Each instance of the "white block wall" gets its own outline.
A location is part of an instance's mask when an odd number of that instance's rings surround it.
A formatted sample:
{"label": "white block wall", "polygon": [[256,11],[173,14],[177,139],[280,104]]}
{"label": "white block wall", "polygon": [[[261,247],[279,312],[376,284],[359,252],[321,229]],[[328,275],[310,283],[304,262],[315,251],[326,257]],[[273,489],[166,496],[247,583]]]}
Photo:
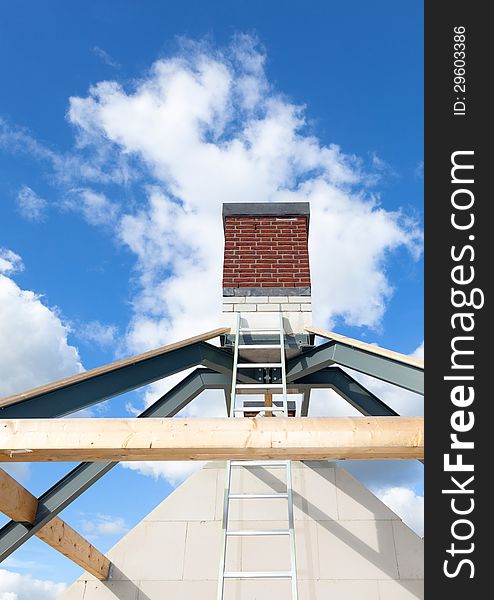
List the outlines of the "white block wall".
{"label": "white block wall", "polygon": [[[423,598],[423,540],[406,526],[387,506],[345,470],[325,461],[293,462],[294,509],[299,600],[417,600]],[[209,463],[179,487],[107,553],[115,566],[112,581],[100,582],[86,572],[61,596],[61,600],[215,600],[219,566],[225,468],[223,462]],[[228,547],[228,568],[232,570],[287,570],[289,565],[288,542],[283,536],[265,536],[258,538],[232,538],[233,544]],[[232,500],[231,527],[237,529],[286,529],[286,500]],[[224,600],[282,600],[291,598],[288,580],[251,580],[242,582],[229,581]],[[238,469],[232,480],[232,491],[247,493],[271,493],[285,491],[284,470],[260,467],[253,469]],[[138,502],[138,490],[134,490]]]}
{"label": "white block wall", "polygon": [[241,296],[239,297],[223,297],[223,317],[222,322],[225,326],[234,327],[235,321],[234,313],[241,312],[244,320],[243,326],[254,327],[278,327],[277,314],[281,311],[284,317],[285,332],[299,334],[306,333],[304,327],[312,325],[312,307],[311,296]]}

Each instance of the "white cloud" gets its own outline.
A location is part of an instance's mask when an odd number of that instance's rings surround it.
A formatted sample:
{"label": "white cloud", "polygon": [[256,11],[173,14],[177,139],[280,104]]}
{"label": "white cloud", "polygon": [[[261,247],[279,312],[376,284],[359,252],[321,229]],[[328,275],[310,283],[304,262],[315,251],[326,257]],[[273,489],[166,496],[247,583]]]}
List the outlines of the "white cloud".
{"label": "white cloud", "polygon": [[[67,117],[95,147],[114,146],[124,155],[138,157],[160,184],[148,189],[148,203],[122,217],[119,230],[120,238],[136,255],[142,291],[134,298],[135,314],[127,335],[130,348],[140,350],[208,328],[219,320],[222,251],[221,202],[244,201],[310,201],[312,214],[311,247],[314,304],[318,321],[323,324],[341,316],[351,325],[378,326],[394,290],[385,273],[390,251],[406,246],[415,258],[420,254],[421,232],[402,213],[386,211],[366,187],[369,177],[363,173],[360,159],[343,153],[337,145],[323,145],[307,131],[305,112],[274,91],[264,73],[264,57],[250,37],[240,35],[230,47],[221,52],[191,43],[175,57],[157,61],[146,76],[128,91],[115,81],[103,81],[92,87],[87,98],[72,97]],[[197,294],[197,290],[208,290],[208,294]]]}
{"label": "white cloud", "polygon": [[[82,371],[82,367],[77,349],[68,343],[67,336],[69,331],[56,312],[43,304],[41,297],[31,291],[21,289],[10,277],[0,274],[0,349],[0,397],[5,396],[57,379]],[[0,253],[0,272],[11,273],[22,264],[20,257],[10,251]]]}
{"label": "white cloud", "polygon": [[104,324],[96,320],[80,325],[77,329],[77,337],[89,343],[94,343],[104,348],[109,347],[115,344],[118,331],[115,325]]}
{"label": "white cloud", "polygon": [[106,64],[111,67],[116,68],[120,68],[120,64],[112,58],[108,52],[96,45],[92,49],[93,54],[102,60]]}
{"label": "white cloud", "polygon": [[4,248],[0,248],[0,274],[10,274],[24,270],[24,265],[21,257],[11,250]]}
{"label": "white cloud", "polygon": [[92,539],[102,535],[116,535],[126,533],[129,528],[124,518],[99,513],[90,519],[86,519],[81,522],[81,527],[84,532],[88,534]]}
{"label": "white cloud", "polygon": [[71,194],[64,202],[65,207],[80,212],[88,223],[95,225],[110,225],[116,222],[119,210],[119,206],[110,201],[104,194],[95,192],[89,189],[72,190]]}
{"label": "white cloud", "polygon": [[411,355],[412,357],[424,360],[424,341],[422,341],[422,342],[414,351]]}
{"label": "white cloud", "polygon": [[47,201],[41,197],[28,186],[25,185],[21,187],[18,193],[17,198],[18,209],[21,215],[28,220],[35,221],[40,221],[44,220],[47,206]]}
{"label": "white cloud", "polygon": [[423,179],[424,177],[424,161],[420,160],[417,164],[414,170],[414,175],[416,179]]}
{"label": "white cloud", "polygon": [[58,583],[48,580],[41,580],[33,578],[30,574],[23,575],[4,569],[0,569],[0,600],[55,600],[67,587],[65,583]]}
{"label": "white cloud", "polygon": [[424,496],[416,494],[412,489],[402,486],[397,487],[389,487],[380,489],[375,491],[376,495],[412,529],[420,536],[423,537],[424,529]]}
{"label": "white cloud", "polygon": [[60,153],[40,143],[26,128],[16,127],[0,117],[0,147],[12,154],[26,154],[30,157],[48,165],[52,169],[55,181],[62,186],[72,186],[76,183],[96,182],[102,184],[114,183],[124,185],[132,179],[140,177],[126,154],[112,152],[111,147],[99,145],[90,155],[85,151],[88,143],[87,136],[81,135],[73,151],[65,154]]}
{"label": "white cloud", "polygon": [[169,482],[171,486],[176,486],[202,467],[205,463],[201,461],[169,461],[165,462],[149,461],[142,461],[138,462],[129,462],[121,463],[123,467],[136,471],[143,475],[150,476],[157,480],[161,478]]}

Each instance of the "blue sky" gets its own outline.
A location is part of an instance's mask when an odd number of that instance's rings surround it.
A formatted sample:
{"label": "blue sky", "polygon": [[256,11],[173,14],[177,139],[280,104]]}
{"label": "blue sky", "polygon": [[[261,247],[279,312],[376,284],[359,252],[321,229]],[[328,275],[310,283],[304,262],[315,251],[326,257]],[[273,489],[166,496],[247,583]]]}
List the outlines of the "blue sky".
{"label": "blue sky", "polygon": [[[222,201],[310,200],[313,212],[311,257],[318,324],[410,354],[423,343],[422,267],[421,246],[423,187],[423,18],[421,2],[238,1],[234,2],[37,2],[20,0],[3,6],[0,22],[0,65],[3,91],[0,101],[0,243],[7,317],[0,321],[5,388],[2,395],[209,329],[219,321],[220,209]],[[117,468],[64,512],[62,517],[91,538],[104,551],[173,489],[174,474]],[[80,570],[35,539],[19,550],[5,566],[11,571],[43,580],[71,582]],[[400,471],[382,465],[358,474],[376,489],[400,487],[421,495],[422,466],[410,464]],[[33,493],[40,493],[70,468],[63,464],[26,467],[16,473]],[[93,416],[128,415],[128,403],[140,411],[163,387],[114,399]],[[419,399],[378,384],[377,391],[400,411],[416,414],[423,409]],[[208,407],[198,404],[190,414],[213,413],[219,399],[211,397]],[[26,359],[30,373],[16,373],[9,364]],[[199,308],[194,285],[210,291]],[[320,411],[332,410],[337,400],[319,399]],[[139,486],[139,498],[128,492]],[[150,110],[141,108],[147,97]]]}

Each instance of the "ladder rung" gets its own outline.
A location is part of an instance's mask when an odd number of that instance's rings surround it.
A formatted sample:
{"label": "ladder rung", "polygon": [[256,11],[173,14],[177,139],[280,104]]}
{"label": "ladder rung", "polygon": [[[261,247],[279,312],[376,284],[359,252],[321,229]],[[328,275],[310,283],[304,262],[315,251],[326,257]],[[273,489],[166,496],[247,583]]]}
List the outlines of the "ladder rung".
{"label": "ladder rung", "polygon": [[282,348],[281,344],[246,344],[248,345],[242,344],[240,344],[237,346],[239,350],[242,349],[280,349]]}
{"label": "ladder rung", "polygon": [[288,493],[284,493],[283,493],[250,494],[230,494],[229,497],[231,499],[269,499],[284,498],[288,498]]}
{"label": "ladder rung", "polygon": [[254,571],[248,572],[247,570],[242,572],[225,572],[223,577],[228,579],[237,578],[291,578],[294,576],[291,571]]}
{"label": "ladder rung", "polygon": [[228,536],[265,536],[286,535],[290,535],[290,530],[232,530],[228,531],[227,529],[226,534]]}
{"label": "ladder rung", "polygon": [[253,467],[260,466],[273,467],[271,466],[280,467],[287,467],[287,461],[270,461],[266,460],[250,461],[239,461],[233,460],[230,462],[231,466],[247,466],[247,467],[251,466]]}
{"label": "ladder rung", "polygon": [[281,363],[274,362],[276,363],[238,363],[237,366],[239,368],[259,368],[278,367],[282,367],[282,363],[280,362]]}
{"label": "ladder rung", "polygon": [[237,384],[235,385],[236,389],[252,389],[259,388],[263,389],[270,388],[283,388],[283,384],[260,383],[259,383],[257,384]]}

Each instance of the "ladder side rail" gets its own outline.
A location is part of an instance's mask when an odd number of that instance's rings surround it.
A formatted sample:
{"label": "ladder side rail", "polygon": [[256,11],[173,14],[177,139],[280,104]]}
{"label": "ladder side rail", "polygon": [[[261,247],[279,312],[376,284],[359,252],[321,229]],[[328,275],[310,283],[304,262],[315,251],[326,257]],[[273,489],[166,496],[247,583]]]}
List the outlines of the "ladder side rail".
{"label": "ladder side rail", "polygon": [[239,345],[241,314],[240,312],[237,312],[236,317],[236,328],[235,332],[234,353],[234,357],[232,375],[231,395],[230,412],[229,417],[234,417],[235,409],[236,395],[237,373],[238,367]]}
{"label": "ladder side rail", "polygon": [[227,461],[225,484],[224,500],[223,505],[223,511],[221,549],[218,583],[217,600],[223,600],[224,590],[224,582],[226,566],[227,536],[227,530],[229,506],[229,496],[231,481],[231,466],[230,461]]}
{"label": "ladder side rail", "polygon": [[283,313],[280,311],[279,316],[280,350],[280,357],[282,377],[283,406],[285,411],[285,417],[288,417],[288,401],[287,394],[286,371],[285,348],[284,326],[283,321]]}
{"label": "ladder side rail", "polygon": [[[223,508],[220,560],[217,596],[217,600],[223,600],[224,594],[224,587],[226,564],[227,540],[227,534],[229,507],[229,502],[231,479],[231,461],[227,459],[226,464],[225,486]],[[234,418],[236,413],[236,386],[238,365],[241,313],[237,311],[236,318],[234,352],[234,357],[232,373],[231,398],[229,414],[229,418]]]}
{"label": "ladder side rail", "polygon": [[287,461],[286,466],[287,498],[288,496],[288,522],[289,528],[290,558],[291,582],[292,600],[298,600],[298,592],[296,562],[295,532],[294,523],[293,498],[292,478],[291,465],[291,461]]}

